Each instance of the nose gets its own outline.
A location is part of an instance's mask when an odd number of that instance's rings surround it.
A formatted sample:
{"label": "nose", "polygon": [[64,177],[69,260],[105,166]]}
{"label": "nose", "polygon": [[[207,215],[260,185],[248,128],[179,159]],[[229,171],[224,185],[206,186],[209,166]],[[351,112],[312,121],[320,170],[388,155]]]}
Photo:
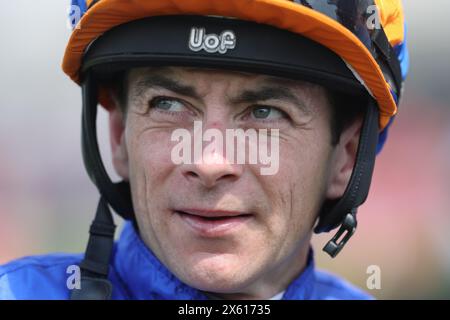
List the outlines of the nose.
{"label": "nose", "polygon": [[[191,182],[198,183],[207,188],[212,188],[220,183],[237,181],[243,172],[243,165],[234,163],[234,155],[227,155],[226,145],[228,145],[226,141],[225,124],[220,121],[207,121],[204,132],[201,124],[194,128],[194,154],[194,163],[184,165],[183,169],[183,175]],[[203,142],[204,137],[208,142]]]}
{"label": "nose", "polygon": [[229,182],[233,182],[239,179],[243,172],[243,165],[231,163],[222,154],[213,152],[215,153],[204,153],[201,159],[199,159],[192,164],[184,165],[183,174],[190,182],[198,183],[207,188],[212,188],[221,183]]}

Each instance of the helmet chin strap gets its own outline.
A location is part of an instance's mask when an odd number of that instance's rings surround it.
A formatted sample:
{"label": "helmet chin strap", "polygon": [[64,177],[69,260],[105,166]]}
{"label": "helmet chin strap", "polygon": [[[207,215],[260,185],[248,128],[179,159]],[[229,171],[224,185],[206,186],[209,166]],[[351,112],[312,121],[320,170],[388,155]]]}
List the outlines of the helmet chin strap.
{"label": "helmet chin strap", "polygon": [[112,291],[113,288],[111,283],[108,279],[109,265],[114,244],[114,235],[115,227],[113,219],[107,203],[103,197],[101,197],[97,210],[95,218],[90,227],[90,234],[85,256],[79,266],[81,270],[81,274],[80,289],[74,289],[71,294],[71,300],[107,300],[111,299]]}
{"label": "helmet chin strap", "polygon": [[81,274],[81,282],[80,289],[74,289],[71,294],[71,300],[111,300],[113,286],[108,279],[110,261],[114,245],[114,238],[115,226],[109,205],[125,219],[134,220],[134,212],[132,206],[129,184],[125,182],[113,183],[110,179],[103,165],[99,151],[96,130],[97,102],[97,87],[89,72],[82,86],[83,94],[82,129],[82,148],[84,164],[91,179],[99,190],[101,196],[95,217],[89,231],[90,235],[84,258],[80,264]]}
{"label": "helmet chin strap", "polygon": [[[359,143],[355,163],[349,183],[343,196],[336,202],[324,206],[320,214],[320,220],[314,231],[315,233],[326,232],[330,231],[340,225],[339,229],[335,236],[327,243],[323,250],[334,258],[342,249],[355,232],[357,225],[356,215],[358,207],[365,202],[369,191],[375,162],[379,134],[378,129],[379,112],[374,98],[369,98],[360,135]],[[343,236],[342,240],[338,243],[337,241]]]}
{"label": "helmet chin strap", "polygon": [[[84,258],[80,264],[81,274],[81,289],[73,289],[71,296],[71,300],[87,300],[91,299],[102,300],[110,299],[112,294],[112,285],[108,279],[108,272],[114,244],[114,236],[115,226],[109,206],[126,220],[131,220],[136,225],[129,184],[127,182],[113,183],[109,177],[104,167],[99,150],[96,131],[97,103],[97,96],[98,90],[96,82],[91,73],[87,72],[82,86],[83,96],[82,129],[82,148],[84,164],[91,179],[97,187],[101,195],[95,218],[90,227],[90,234]],[[376,147],[378,140],[378,109],[375,101],[371,97],[367,106],[363,124],[354,168],[348,185],[343,197],[333,204],[329,204],[322,209],[319,222],[314,231],[316,233],[329,231],[341,225],[339,231],[328,243],[323,250],[333,257],[337,255],[354,233],[357,225],[356,218],[357,208],[366,200],[369,189],[376,156]],[[344,233],[346,233],[341,241],[337,242]]]}

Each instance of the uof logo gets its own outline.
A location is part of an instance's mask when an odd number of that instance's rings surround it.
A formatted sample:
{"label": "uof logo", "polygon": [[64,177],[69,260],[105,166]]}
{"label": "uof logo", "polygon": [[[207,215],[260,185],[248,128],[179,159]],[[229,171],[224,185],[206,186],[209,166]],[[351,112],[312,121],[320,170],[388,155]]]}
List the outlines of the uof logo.
{"label": "uof logo", "polygon": [[189,47],[192,51],[197,52],[203,50],[209,53],[214,53],[218,52],[221,54],[225,54],[229,50],[235,48],[237,40],[235,35],[233,31],[223,31],[220,35],[214,34],[206,34],[205,28],[197,28],[193,27],[191,31],[189,42]]}

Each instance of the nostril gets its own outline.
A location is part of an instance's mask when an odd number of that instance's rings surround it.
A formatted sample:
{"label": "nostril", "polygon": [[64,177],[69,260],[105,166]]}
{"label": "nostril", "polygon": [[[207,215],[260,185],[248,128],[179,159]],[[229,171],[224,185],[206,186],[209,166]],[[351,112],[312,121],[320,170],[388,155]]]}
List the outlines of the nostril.
{"label": "nostril", "polygon": [[236,178],[236,176],[232,174],[228,174],[224,175],[220,178],[223,179],[227,180]]}
{"label": "nostril", "polygon": [[196,173],[192,171],[189,171],[185,173],[187,177],[189,177],[196,178],[200,176]]}
{"label": "nostril", "polygon": [[237,169],[237,166],[228,165],[220,165],[200,164],[195,165],[187,165],[182,167],[182,173],[184,178],[192,183],[200,183],[205,187],[210,188],[214,186],[218,183],[224,182],[223,183],[236,181],[242,175],[241,168]]}

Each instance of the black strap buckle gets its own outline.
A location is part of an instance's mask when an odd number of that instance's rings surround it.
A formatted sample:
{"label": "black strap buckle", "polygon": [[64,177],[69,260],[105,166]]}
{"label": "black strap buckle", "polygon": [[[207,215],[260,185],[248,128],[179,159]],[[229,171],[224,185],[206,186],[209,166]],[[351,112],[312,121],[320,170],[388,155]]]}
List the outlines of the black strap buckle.
{"label": "black strap buckle", "polygon": [[[357,225],[356,214],[356,209],[353,209],[352,212],[347,214],[341,226],[338,231],[332,239],[327,243],[323,249],[328,254],[333,258],[337,256],[338,254],[346,244],[351,237],[352,237],[356,230]],[[337,242],[342,236],[346,231],[346,233],[340,242],[338,244]]]}

